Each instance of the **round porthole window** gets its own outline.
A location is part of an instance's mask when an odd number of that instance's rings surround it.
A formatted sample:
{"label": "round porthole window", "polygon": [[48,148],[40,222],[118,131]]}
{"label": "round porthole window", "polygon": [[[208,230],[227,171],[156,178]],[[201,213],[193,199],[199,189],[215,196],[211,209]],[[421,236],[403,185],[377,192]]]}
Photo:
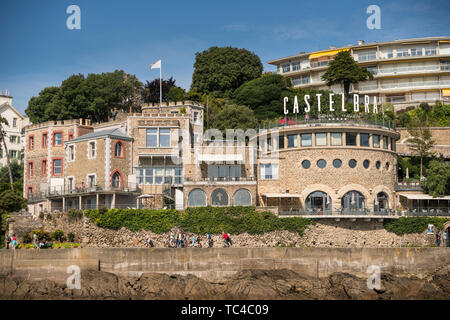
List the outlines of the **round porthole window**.
{"label": "round porthole window", "polygon": [[305,160],[303,161],[302,162],[302,167],[305,169],[309,169],[311,164],[309,160]]}
{"label": "round porthole window", "polygon": [[351,159],[350,161],[349,159],[349,167],[351,168],[355,168],[357,164],[357,161],[355,159]]}
{"label": "round porthole window", "polygon": [[364,168],[368,169],[370,165],[370,161],[368,160],[364,160],[363,164]]}
{"label": "round porthole window", "polygon": [[336,168],[340,168],[342,165],[342,161],[339,159],[334,159],[333,162],[333,166]]}
{"label": "round porthole window", "polygon": [[317,161],[317,166],[320,168],[325,168],[326,164],[326,161],[323,159],[321,159]]}

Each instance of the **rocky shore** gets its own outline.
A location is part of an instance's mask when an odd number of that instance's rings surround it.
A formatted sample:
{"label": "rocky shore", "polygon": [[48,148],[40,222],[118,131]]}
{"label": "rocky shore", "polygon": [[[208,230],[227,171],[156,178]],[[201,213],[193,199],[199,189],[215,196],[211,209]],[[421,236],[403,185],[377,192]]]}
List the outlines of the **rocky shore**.
{"label": "rocky shore", "polygon": [[289,299],[293,300],[300,299],[333,299],[356,300],[397,299],[450,299],[450,266],[445,266],[421,279],[414,277],[400,277],[387,273],[381,275],[381,289],[368,289],[366,280],[347,273],[334,273],[324,278],[305,277],[288,269],[274,270],[243,270],[226,281],[218,282],[209,282],[192,275],[181,276],[151,273],[145,273],[138,277],[125,277],[105,272],[91,271],[83,273],[81,280],[81,289],[69,289],[64,285],[48,280],[34,281],[8,276],[0,276],[0,299],[22,300],[45,299],[77,300],[92,299],[119,299],[123,300],[160,299],[189,299],[212,299],[216,300],[229,299]]}

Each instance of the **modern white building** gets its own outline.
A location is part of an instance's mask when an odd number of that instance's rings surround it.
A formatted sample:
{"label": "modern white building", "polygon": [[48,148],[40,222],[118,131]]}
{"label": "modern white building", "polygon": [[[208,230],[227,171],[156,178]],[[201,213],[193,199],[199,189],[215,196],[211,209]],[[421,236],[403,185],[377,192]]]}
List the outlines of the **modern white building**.
{"label": "modern white building", "polygon": [[[15,159],[22,162],[24,146],[24,133],[22,129],[29,123],[29,118],[24,116],[16,109],[12,106],[12,97],[7,90],[4,92],[0,90],[0,115],[8,121],[8,125],[3,125],[6,132],[6,143],[10,160],[11,162]],[[3,144],[2,142],[0,150],[0,165],[3,166],[7,165],[7,159]]]}
{"label": "modern white building", "polygon": [[290,56],[269,61],[268,63],[277,66],[277,73],[291,79],[294,87],[332,90],[337,93],[343,93],[343,88],[339,84],[328,87],[320,77],[326,72],[328,65],[340,51],[348,51],[361,67],[365,67],[374,75],[374,79],[356,84],[351,87],[351,92],[372,96],[377,96],[377,101],[393,103],[397,110],[407,106],[414,105],[424,102],[434,102],[438,100],[450,102],[450,37],[435,37],[367,43],[361,40],[357,45],[350,45],[338,48],[332,46],[328,49],[314,52],[304,52]]}

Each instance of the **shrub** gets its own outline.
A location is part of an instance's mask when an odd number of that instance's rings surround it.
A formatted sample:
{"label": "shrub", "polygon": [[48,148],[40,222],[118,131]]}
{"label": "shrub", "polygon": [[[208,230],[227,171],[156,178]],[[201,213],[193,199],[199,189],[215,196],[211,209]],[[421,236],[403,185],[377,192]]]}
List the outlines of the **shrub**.
{"label": "shrub", "polygon": [[65,243],[63,244],[64,248],[71,248],[72,246],[72,244],[70,243]]}
{"label": "shrub", "polygon": [[72,246],[73,248],[77,248],[80,247],[80,243],[73,243]]}
{"label": "shrub", "polygon": [[66,214],[70,221],[77,220],[83,217],[83,211],[76,209],[72,209],[74,208],[70,209],[69,209]]}
{"label": "shrub", "polygon": [[62,241],[62,240],[64,233],[62,230],[58,229],[57,229],[52,233],[52,237],[53,239],[58,241]]}
{"label": "shrub", "polygon": [[15,248],[18,249],[24,248],[23,247],[23,245],[21,244],[17,244]]}
{"label": "shrub", "polygon": [[156,233],[164,233],[169,231],[172,227],[177,226],[182,228],[188,232],[203,234],[204,233],[220,233],[223,231],[233,234],[238,234],[246,232],[250,234],[261,234],[267,232],[278,230],[286,230],[299,233],[301,235],[307,226],[316,222],[306,218],[280,218],[269,212],[256,212],[254,207],[201,207],[199,208],[189,208],[184,212],[179,212],[175,210],[161,210],[131,209],[123,210],[115,209],[103,211],[97,210],[86,210],[85,215],[91,219],[99,227],[117,230],[124,227],[132,231],[145,230],[149,230]]}
{"label": "shrub", "polygon": [[27,249],[29,249],[33,247],[33,244],[26,244],[25,247]]}
{"label": "shrub", "polygon": [[52,240],[52,239],[51,235],[47,232],[41,231],[43,230],[35,229],[37,230],[33,230],[32,233],[35,233],[37,236],[39,241],[40,240],[41,240],[45,238],[48,241]]}
{"label": "shrub", "polygon": [[74,242],[75,238],[75,237],[74,233],[70,232],[71,233],[68,233],[67,237],[69,242]]}
{"label": "shrub", "polygon": [[28,233],[27,233],[23,235],[22,240],[23,243],[31,243],[32,239],[31,235]]}
{"label": "shrub", "polygon": [[450,218],[424,217],[402,217],[397,219],[385,219],[383,223],[384,227],[387,231],[392,232],[398,235],[408,234],[415,233],[421,233],[426,230],[429,224],[433,224],[436,228],[441,229],[446,221],[450,221]]}

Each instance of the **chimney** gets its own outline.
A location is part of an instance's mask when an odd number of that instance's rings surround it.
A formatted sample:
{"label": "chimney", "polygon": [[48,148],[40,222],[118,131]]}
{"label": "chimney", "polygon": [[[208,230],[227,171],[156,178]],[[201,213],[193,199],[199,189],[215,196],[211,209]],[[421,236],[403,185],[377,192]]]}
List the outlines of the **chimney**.
{"label": "chimney", "polygon": [[330,45],[330,49],[336,49],[336,46],[332,45],[331,47]]}
{"label": "chimney", "polygon": [[363,40],[359,40],[358,43],[358,45],[362,45],[366,42]]}

